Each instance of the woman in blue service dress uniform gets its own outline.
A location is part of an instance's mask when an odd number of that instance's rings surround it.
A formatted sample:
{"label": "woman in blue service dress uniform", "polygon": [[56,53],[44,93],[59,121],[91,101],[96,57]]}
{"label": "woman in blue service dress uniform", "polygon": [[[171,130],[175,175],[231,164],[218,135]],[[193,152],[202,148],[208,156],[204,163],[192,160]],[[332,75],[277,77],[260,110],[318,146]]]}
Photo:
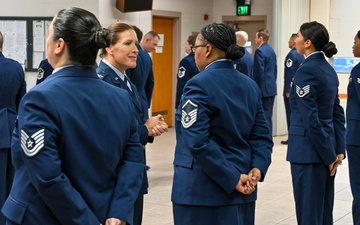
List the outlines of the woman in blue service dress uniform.
{"label": "woman in blue service dress uniform", "polygon": [[315,21],[302,24],[297,34],[298,36],[295,40],[295,46],[299,54],[304,54],[306,58],[295,74],[290,92],[290,103],[291,111],[289,135],[289,142],[287,154],[287,160],[290,162],[294,197],[295,201],[297,221],[299,225],[333,225],[333,218],[332,214],[334,201],[334,180],[337,168],[341,163],[345,156],[345,121],[343,108],[339,105],[338,90],[339,81],[336,73],[332,67],[325,58],[324,54],[328,57],[332,57],[337,51],[335,44],[329,41],[329,34],[325,27],[319,23]]}
{"label": "woman in blue service dress uniform", "polygon": [[94,65],[98,50],[109,45],[110,41],[108,30],[102,29],[99,22],[93,14],[85,10],[73,7],[59,11],[49,26],[49,35],[46,42],[48,59],[54,70],[52,75],[29,91],[23,98],[20,104],[17,124],[15,129],[12,147],[15,176],[10,194],[1,210],[7,219],[6,225],[84,225],[115,224],[120,225],[133,224],[134,203],[139,194],[145,170],[142,149],[137,132],[137,122],[133,110],[133,105],[127,92],[104,82],[98,78]]}
{"label": "woman in blue service dress uniform", "polygon": [[[134,112],[128,112],[133,114],[137,117],[139,140],[144,147],[147,143],[153,143],[154,137],[160,135],[167,130],[167,125],[164,121],[164,119],[161,115],[149,117],[146,112],[148,109],[148,104],[141,100],[141,95],[137,90],[136,86],[132,82],[128,80],[124,70],[137,66],[137,59],[139,51],[137,47],[138,40],[133,26],[123,23],[118,23],[108,26],[111,36],[111,41],[110,46],[102,49],[100,56],[102,59],[97,69],[98,76],[104,81],[116,87],[127,91],[134,106]],[[141,225],[143,212],[143,196],[147,193],[148,185],[148,181],[146,171],[145,172],[142,187],[139,193],[139,196],[134,205],[134,218],[133,225]],[[143,162],[145,166],[145,151]]]}
{"label": "woman in blue service dress uniform", "polygon": [[262,107],[260,90],[255,82],[247,76],[234,69],[232,60],[240,58],[244,53],[244,48],[236,45],[236,38],[234,30],[223,24],[214,23],[204,27],[198,36],[192,50],[195,55],[195,62],[201,72],[188,81],[185,85],[181,102],[176,113],[176,144],[174,164],[174,174],[172,192],[173,212],[175,225],[206,225],[210,224],[223,225],[253,225],[255,217],[256,183],[263,180],[271,161],[271,153],[273,144],[271,134]]}
{"label": "woman in blue service dress uniform", "polygon": [[[347,92],[348,100],[347,98],[346,119],[346,145],[348,161],[350,181],[351,189],[353,197],[352,211],[353,221],[353,225],[360,225],[360,179],[359,175],[360,167],[360,140],[359,136],[360,130],[360,64],[357,64],[352,70],[350,75]],[[359,30],[354,39],[353,51],[354,57],[360,57],[360,32]]]}

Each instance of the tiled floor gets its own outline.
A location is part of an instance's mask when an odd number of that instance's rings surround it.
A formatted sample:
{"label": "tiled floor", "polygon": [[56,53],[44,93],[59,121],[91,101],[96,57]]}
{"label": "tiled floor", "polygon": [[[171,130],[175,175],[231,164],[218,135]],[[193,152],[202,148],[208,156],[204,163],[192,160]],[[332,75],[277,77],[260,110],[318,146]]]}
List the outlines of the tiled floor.
{"label": "tiled floor", "polygon": [[[289,162],[285,161],[286,153],[286,146],[280,144],[280,140],[286,140],[286,136],[274,137],[274,145],[272,159],[272,163],[268,171],[265,181],[259,184],[259,188],[256,212],[256,225],[296,225],[296,222],[293,197]],[[175,141],[175,129],[171,128],[168,133],[156,138],[153,144],[147,144],[147,160],[151,168],[148,173],[150,184],[149,193],[145,197],[143,225],[173,225],[172,210],[172,204],[170,200],[170,195],[172,182],[173,168],[172,164],[173,160]],[[347,161],[345,159],[342,166],[338,170],[336,177],[336,188],[334,213],[334,225],[352,225],[351,208],[351,204],[352,198],[349,185]]]}

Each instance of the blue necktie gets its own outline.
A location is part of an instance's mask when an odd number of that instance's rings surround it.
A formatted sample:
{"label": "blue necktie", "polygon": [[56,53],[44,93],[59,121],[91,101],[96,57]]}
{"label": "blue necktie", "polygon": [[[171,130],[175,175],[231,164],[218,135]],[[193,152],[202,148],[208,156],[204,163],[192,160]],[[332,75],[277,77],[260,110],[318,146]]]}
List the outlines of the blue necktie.
{"label": "blue necktie", "polygon": [[125,74],[124,76],[124,81],[131,92],[132,92],[132,90],[131,85],[127,76]]}

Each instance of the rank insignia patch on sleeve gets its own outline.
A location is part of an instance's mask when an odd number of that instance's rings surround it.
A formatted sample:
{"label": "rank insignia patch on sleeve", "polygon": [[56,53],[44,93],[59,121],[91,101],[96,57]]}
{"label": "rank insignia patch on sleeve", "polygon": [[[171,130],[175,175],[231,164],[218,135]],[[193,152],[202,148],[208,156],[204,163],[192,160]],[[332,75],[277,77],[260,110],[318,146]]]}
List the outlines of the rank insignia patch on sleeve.
{"label": "rank insignia patch on sleeve", "polygon": [[181,66],[178,71],[178,77],[181,78],[185,76],[186,69],[182,66]]}
{"label": "rank insignia patch on sleeve", "polygon": [[305,87],[301,88],[297,85],[296,86],[296,92],[298,96],[302,98],[303,97],[310,92],[310,85],[306,85]]}
{"label": "rank insignia patch on sleeve", "polygon": [[290,59],[289,58],[286,62],[286,66],[289,67],[291,67],[293,65],[293,61]]}
{"label": "rank insignia patch on sleeve", "polygon": [[43,79],[44,75],[44,70],[42,68],[38,68],[38,69],[37,73],[38,71],[37,79],[39,80]]}
{"label": "rank insignia patch on sleeve", "polygon": [[184,128],[188,128],[196,122],[197,118],[197,113],[198,109],[197,105],[192,102],[191,100],[187,100],[185,104],[182,107],[182,119],[181,121]]}
{"label": "rank insignia patch on sleeve", "polygon": [[24,152],[27,156],[32,157],[36,155],[44,146],[44,137],[45,129],[41,129],[30,136],[23,130],[21,130],[21,146]]}

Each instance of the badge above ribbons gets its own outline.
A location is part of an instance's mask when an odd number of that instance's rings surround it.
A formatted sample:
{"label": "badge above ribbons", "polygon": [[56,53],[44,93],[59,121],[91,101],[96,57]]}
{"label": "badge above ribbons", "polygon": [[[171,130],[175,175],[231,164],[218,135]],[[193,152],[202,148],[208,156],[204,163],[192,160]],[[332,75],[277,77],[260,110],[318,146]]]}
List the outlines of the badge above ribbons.
{"label": "badge above ribbons", "polygon": [[197,118],[197,113],[198,109],[197,105],[192,102],[191,100],[187,100],[185,104],[182,107],[182,119],[181,121],[184,128],[188,128],[194,124],[196,122]]}
{"label": "badge above ribbons", "polygon": [[31,136],[27,134],[24,130],[21,130],[21,146],[24,152],[28,157],[32,157],[36,155],[44,146],[44,137],[45,129],[40,129],[32,135]]}

